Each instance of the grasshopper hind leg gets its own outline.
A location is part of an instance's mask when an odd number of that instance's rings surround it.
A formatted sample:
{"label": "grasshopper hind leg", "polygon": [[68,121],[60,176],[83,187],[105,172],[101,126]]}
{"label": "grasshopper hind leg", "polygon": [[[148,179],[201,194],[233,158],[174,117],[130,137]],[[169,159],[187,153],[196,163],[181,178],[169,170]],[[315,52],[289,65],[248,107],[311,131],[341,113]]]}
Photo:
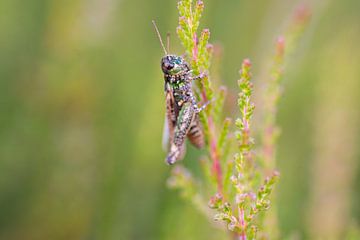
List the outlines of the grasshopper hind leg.
{"label": "grasshopper hind leg", "polygon": [[166,162],[171,165],[175,163],[177,161],[183,158],[183,157],[185,153],[185,139],[190,129],[192,122],[194,119],[195,114],[195,110],[193,106],[190,102],[185,102],[187,103],[184,103],[179,113],[177,120],[173,139],[172,140],[169,153],[166,159]]}
{"label": "grasshopper hind leg", "polygon": [[199,119],[199,115],[197,114],[195,114],[194,120],[193,120],[188,133],[187,136],[191,143],[196,147],[200,149],[204,147],[205,143],[204,134]]}

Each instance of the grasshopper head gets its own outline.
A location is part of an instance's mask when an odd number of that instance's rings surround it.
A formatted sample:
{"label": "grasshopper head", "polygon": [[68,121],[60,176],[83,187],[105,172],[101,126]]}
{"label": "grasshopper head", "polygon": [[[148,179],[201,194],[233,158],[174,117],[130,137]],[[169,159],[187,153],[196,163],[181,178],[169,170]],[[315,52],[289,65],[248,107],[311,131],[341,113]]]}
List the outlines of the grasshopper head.
{"label": "grasshopper head", "polygon": [[187,64],[183,58],[175,55],[166,55],[161,59],[161,63],[162,71],[166,74],[170,75],[174,75],[178,74],[183,71],[188,70]]}

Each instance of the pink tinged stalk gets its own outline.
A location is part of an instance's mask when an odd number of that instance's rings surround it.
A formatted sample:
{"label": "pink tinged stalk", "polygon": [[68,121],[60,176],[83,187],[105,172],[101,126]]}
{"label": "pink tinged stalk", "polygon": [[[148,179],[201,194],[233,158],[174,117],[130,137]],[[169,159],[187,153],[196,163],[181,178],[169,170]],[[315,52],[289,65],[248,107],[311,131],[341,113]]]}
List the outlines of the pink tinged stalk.
{"label": "pink tinged stalk", "polygon": [[243,121],[243,127],[244,125],[243,133],[244,137],[243,135],[243,144],[249,145],[247,144],[249,144],[248,140],[249,130],[249,125],[247,120],[246,119],[247,109],[245,106],[243,113],[244,114]]}
{"label": "pink tinged stalk", "polygon": [[[223,187],[222,184],[222,171],[219,156],[219,151],[217,145],[217,140],[215,132],[215,127],[213,119],[211,115],[210,114],[207,118],[208,122],[209,130],[210,153],[210,156],[213,162],[212,169],[213,174],[216,176],[217,183],[218,193],[222,194]],[[206,102],[208,101],[205,90],[204,89],[201,93],[203,101]]]}
{"label": "pink tinged stalk", "polygon": [[[211,115],[210,114],[207,118],[207,123],[209,127],[209,134],[210,156],[213,162],[212,169],[213,174],[216,176],[217,185],[218,191],[218,193],[222,194],[222,171],[219,156],[219,151],[217,145],[217,138],[215,132],[215,127],[213,119]],[[192,51],[193,59],[196,62],[198,59],[198,38],[195,32],[193,37],[194,47]],[[208,98],[204,89],[201,93],[202,98],[203,102],[207,102]]]}
{"label": "pink tinged stalk", "polygon": [[285,38],[283,36],[279,36],[277,40],[277,44],[276,46],[277,50],[276,53],[278,57],[282,57],[284,56],[285,44]]}
{"label": "pink tinged stalk", "polygon": [[296,10],[294,17],[295,23],[299,25],[305,25],[309,20],[311,16],[311,12],[308,6],[304,5],[300,5]]}
{"label": "pink tinged stalk", "polygon": [[208,119],[208,123],[210,131],[210,152],[213,163],[212,170],[215,175],[217,180],[218,190],[219,193],[222,194],[222,171],[219,158],[219,152],[217,146],[217,141],[214,130],[214,125],[213,120],[211,116],[209,116]]}
{"label": "pink tinged stalk", "polygon": [[[216,176],[218,191],[221,195],[223,186],[222,185],[222,171],[220,163],[220,159],[219,150],[217,146],[217,140],[214,122],[212,117],[210,114],[207,118],[207,122],[209,129],[209,140],[210,152],[210,156],[213,162],[212,169],[213,174]],[[198,44],[199,40],[197,36],[196,32],[194,32],[192,37],[193,45],[192,54],[192,58],[196,65],[199,58],[199,53]],[[203,102],[207,102],[208,98],[206,94],[205,89],[201,90],[201,94]],[[192,18],[187,18],[187,22],[191,29],[193,25]],[[197,2],[197,7],[202,8],[203,8],[203,4],[202,0]]]}
{"label": "pink tinged stalk", "polygon": [[[265,123],[264,142],[263,149],[263,154],[265,162],[270,166],[274,165],[274,161],[275,145],[274,139],[276,136],[276,126],[274,120],[277,110],[276,105],[276,100],[280,94],[280,90],[272,90],[274,91],[268,92],[267,97],[271,100],[267,106],[267,111],[270,116],[270,120]],[[275,61],[274,70],[274,75],[272,79],[270,84],[277,84],[282,74],[286,43],[284,36],[280,36],[277,38],[276,45]]]}
{"label": "pink tinged stalk", "polygon": [[240,237],[239,235],[239,240],[246,240],[246,224],[244,218],[244,209],[240,207],[238,208],[239,214],[239,222],[241,230]]}

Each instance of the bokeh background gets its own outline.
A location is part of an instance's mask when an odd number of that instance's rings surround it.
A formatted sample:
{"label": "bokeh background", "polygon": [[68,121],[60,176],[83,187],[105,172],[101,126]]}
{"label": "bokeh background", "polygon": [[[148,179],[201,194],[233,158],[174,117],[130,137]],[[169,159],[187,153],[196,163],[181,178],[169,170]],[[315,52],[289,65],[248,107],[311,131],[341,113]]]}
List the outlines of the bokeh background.
{"label": "bokeh background", "polygon": [[[151,24],[152,19],[156,20],[164,36],[166,31],[172,32],[171,50],[182,55],[183,50],[175,36],[177,21],[176,0],[0,0],[0,239],[11,240],[112,239],[219,239],[223,236],[219,230],[211,228],[206,218],[166,186],[170,168],[164,164],[165,153],[161,150],[161,141],[164,110],[163,79],[159,63],[163,53]],[[285,91],[279,108],[279,124],[282,129],[278,154],[278,167],[282,175],[277,191],[279,224],[282,239],[357,239],[360,219],[359,154],[360,138],[360,0],[319,0],[306,2],[312,10],[312,19],[299,46],[287,63],[284,81]],[[298,1],[280,0],[206,0],[202,26],[211,29],[211,41],[222,45],[221,79],[236,94],[236,81],[242,58],[252,58],[255,83],[273,47],[276,37],[284,28]],[[199,168],[196,160],[201,153],[190,147],[185,162],[192,169]]]}

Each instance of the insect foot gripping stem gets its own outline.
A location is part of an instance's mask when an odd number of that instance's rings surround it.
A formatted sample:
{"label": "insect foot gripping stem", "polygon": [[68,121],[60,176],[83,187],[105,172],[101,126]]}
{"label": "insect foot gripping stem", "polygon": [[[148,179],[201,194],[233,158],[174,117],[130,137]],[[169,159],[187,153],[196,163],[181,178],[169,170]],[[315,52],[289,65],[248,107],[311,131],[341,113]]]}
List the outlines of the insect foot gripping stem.
{"label": "insect foot gripping stem", "polygon": [[199,75],[192,78],[193,81],[200,80],[206,77],[208,77],[208,73],[204,72],[200,73]]}
{"label": "insect foot gripping stem", "polygon": [[211,101],[207,101],[207,102],[200,107],[199,107],[195,104],[194,106],[196,114],[197,113],[199,113],[204,110],[207,106],[208,105],[209,105]]}

